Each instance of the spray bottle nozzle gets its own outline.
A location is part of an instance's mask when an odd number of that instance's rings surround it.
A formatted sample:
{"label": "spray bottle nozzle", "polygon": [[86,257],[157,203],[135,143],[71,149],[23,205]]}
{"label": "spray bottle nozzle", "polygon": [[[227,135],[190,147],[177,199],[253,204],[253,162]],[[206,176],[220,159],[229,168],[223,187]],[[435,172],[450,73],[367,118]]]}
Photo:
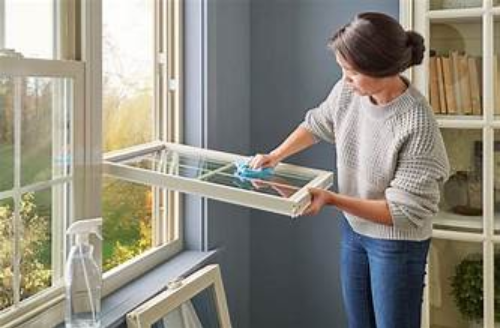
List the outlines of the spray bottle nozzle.
{"label": "spray bottle nozzle", "polygon": [[102,226],[102,218],[96,218],[90,219],[80,220],[73,222],[67,230],[67,235],[76,235],[76,244],[84,243],[88,243],[90,233],[91,234],[95,234],[98,238],[102,240],[102,236],[100,232],[100,226]]}

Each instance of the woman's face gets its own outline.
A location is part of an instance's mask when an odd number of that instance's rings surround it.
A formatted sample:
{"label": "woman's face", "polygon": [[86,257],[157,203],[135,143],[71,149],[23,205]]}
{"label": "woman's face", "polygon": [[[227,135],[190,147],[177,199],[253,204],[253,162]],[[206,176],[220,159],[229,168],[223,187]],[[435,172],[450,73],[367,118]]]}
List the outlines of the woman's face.
{"label": "woman's face", "polygon": [[351,86],[357,94],[364,96],[369,96],[378,93],[382,88],[379,78],[371,77],[360,73],[353,69],[353,68],[338,52],[336,55],[336,59],[338,63],[342,69],[344,82]]}

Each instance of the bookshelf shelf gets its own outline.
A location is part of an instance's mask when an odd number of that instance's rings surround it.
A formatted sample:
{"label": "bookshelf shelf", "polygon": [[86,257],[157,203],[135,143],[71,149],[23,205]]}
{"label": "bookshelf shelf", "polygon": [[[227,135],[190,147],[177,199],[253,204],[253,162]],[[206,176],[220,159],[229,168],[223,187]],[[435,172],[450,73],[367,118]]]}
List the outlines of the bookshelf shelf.
{"label": "bookshelf shelf", "polygon": [[464,9],[448,9],[432,10],[428,12],[427,16],[429,20],[434,21],[466,21],[470,20],[474,21],[476,20],[480,20],[484,13],[484,10],[481,8],[466,8]]}
{"label": "bookshelf shelf", "polygon": [[486,121],[480,116],[463,116],[465,115],[451,117],[446,115],[437,115],[438,123],[441,128],[448,128],[477,129],[482,128],[486,126]]}
{"label": "bookshelf shelf", "polygon": [[[444,229],[453,231],[456,230],[461,230],[465,231],[478,233],[482,233],[483,229],[483,216],[466,216],[444,211],[440,211],[436,216],[433,221],[434,226],[442,230]],[[500,229],[500,213],[496,213],[494,220],[494,229],[499,232]]]}
{"label": "bookshelf shelf", "polygon": [[[450,294],[452,288],[450,281],[456,266],[471,254],[482,256],[484,265],[483,290],[484,311],[482,324],[476,327],[495,327],[495,316],[500,317],[500,308],[494,307],[494,299],[500,297],[494,293],[494,254],[500,252],[500,5],[500,0],[400,0],[403,25],[424,35],[426,50],[423,64],[414,68],[411,73],[412,82],[429,100],[441,129],[451,166],[451,177],[442,190],[440,210],[433,221],[433,236],[428,273],[429,282],[425,295],[422,328],[433,328],[441,326],[459,328],[468,328],[471,324],[463,318]],[[447,290],[437,303],[435,294]],[[436,260],[436,250],[441,252],[440,260]],[[459,215],[454,212],[471,214],[475,216]]]}

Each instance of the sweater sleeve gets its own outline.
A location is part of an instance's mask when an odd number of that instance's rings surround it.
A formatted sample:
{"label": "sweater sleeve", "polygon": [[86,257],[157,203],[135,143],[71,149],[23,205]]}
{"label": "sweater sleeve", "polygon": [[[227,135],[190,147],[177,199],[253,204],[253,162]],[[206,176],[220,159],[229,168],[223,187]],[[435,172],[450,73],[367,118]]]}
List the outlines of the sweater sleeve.
{"label": "sweater sleeve", "polygon": [[403,147],[397,165],[394,177],[385,193],[394,226],[403,230],[420,227],[423,225],[426,220],[430,220],[439,210],[438,205],[440,197],[440,186],[447,180],[449,173],[449,164],[444,145],[439,130],[436,128],[431,136],[425,134],[416,136]]}
{"label": "sweater sleeve", "polygon": [[333,118],[334,110],[337,108],[343,83],[341,79],[333,88],[329,95],[318,107],[311,109],[307,112],[304,121],[299,125],[312,133],[318,143],[320,139],[331,143],[335,143]]}

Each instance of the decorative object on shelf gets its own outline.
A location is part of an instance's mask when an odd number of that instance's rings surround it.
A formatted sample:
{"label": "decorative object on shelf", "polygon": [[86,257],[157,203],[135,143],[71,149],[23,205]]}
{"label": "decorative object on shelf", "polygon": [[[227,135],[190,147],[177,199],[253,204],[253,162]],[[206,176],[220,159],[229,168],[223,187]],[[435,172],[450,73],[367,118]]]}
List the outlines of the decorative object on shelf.
{"label": "decorative object on shelf", "polygon": [[[455,272],[451,279],[451,294],[458,309],[464,318],[471,322],[477,322],[482,321],[483,317],[483,261],[482,254],[470,254],[459,263],[455,268]],[[495,266],[494,273],[494,296],[495,294],[494,305],[495,309],[500,308],[500,282],[500,266]],[[500,322],[500,312],[495,311],[495,322]],[[500,254],[495,254],[495,263],[499,263],[500,259]]]}
{"label": "decorative object on shelf", "polygon": [[444,197],[450,211],[457,214],[469,216],[475,216],[482,215],[481,203],[476,201],[472,204],[472,200],[478,197],[472,197],[471,190],[476,194],[481,184],[480,180],[476,179],[474,174],[469,171],[457,171],[451,175],[449,179],[444,186]]}
{"label": "decorative object on shelf", "polygon": [[442,0],[442,8],[445,9],[453,9],[468,8],[481,7],[482,5],[482,0]]}
{"label": "decorative object on shelf", "polygon": [[[494,163],[494,173],[495,171],[494,180],[494,207],[496,211],[500,211],[500,141],[494,141],[494,153],[493,157]],[[482,175],[483,167],[482,169],[483,161],[483,145],[482,141],[476,141],[474,144],[474,171],[478,179],[482,179]]]}

